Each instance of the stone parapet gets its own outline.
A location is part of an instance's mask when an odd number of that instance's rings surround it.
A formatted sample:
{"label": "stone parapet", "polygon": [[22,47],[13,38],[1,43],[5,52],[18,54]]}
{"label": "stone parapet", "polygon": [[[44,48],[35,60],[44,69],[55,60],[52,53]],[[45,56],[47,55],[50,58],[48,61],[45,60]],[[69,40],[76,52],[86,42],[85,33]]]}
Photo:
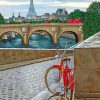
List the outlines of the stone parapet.
{"label": "stone parapet", "polygon": [[50,50],[31,50],[17,49],[1,49],[0,52],[0,65],[8,64],[20,62],[24,61],[33,60],[39,59],[43,58],[52,57],[55,55],[56,55],[56,51],[54,50],[50,52]]}
{"label": "stone parapet", "polygon": [[[27,49],[29,50],[25,49],[0,49],[0,70],[5,69],[6,69],[19,66],[30,64],[43,61],[51,59],[55,57],[56,54],[57,56],[57,51],[55,50],[31,50]],[[74,52],[69,50],[68,49],[67,54],[70,54]],[[59,52],[62,53],[62,50]]]}

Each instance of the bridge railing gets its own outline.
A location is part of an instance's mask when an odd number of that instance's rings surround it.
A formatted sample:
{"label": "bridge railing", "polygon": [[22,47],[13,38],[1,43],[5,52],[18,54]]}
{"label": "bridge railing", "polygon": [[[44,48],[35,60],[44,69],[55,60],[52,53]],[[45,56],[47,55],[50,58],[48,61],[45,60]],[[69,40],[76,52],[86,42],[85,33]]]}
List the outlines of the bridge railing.
{"label": "bridge railing", "polygon": [[43,23],[36,24],[32,24],[26,23],[28,24],[0,24],[0,27],[12,27],[19,26],[17,27],[21,26],[19,27],[26,26],[59,26],[57,25],[64,26],[82,26],[84,24],[80,23],[82,24],[72,24],[60,23],[51,23],[47,24]]}

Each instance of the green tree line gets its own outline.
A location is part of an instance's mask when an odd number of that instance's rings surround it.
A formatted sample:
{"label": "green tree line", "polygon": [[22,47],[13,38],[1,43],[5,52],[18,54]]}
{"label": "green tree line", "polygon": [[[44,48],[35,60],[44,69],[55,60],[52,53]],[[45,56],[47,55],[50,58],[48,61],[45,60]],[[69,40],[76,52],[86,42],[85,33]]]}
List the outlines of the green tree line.
{"label": "green tree line", "polygon": [[4,18],[0,12],[0,24],[4,24],[5,22]]}

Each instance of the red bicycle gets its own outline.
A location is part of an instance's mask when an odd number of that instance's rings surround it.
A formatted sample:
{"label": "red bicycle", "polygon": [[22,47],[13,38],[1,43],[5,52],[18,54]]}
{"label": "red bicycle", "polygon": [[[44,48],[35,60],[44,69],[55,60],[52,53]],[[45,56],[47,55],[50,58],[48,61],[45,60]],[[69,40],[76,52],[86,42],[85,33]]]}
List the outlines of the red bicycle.
{"label": "red bicycle", "polygon": [[45,83],[47,88],[53,95],[46,99],[49,100],[71,100],[73,99],[74,89],[74,75],[71,67],[68,66],[68,61],[69,63],[71,59],[67,57],[64,57],[64,56],[66,53],[66,44],[68,44],[66,41],[64,52],[63,54],[59,54],[59,50],[57,49],[58,56],[56,58],[60,59],[60,64],[54,65],[47,69],[45,75]]}

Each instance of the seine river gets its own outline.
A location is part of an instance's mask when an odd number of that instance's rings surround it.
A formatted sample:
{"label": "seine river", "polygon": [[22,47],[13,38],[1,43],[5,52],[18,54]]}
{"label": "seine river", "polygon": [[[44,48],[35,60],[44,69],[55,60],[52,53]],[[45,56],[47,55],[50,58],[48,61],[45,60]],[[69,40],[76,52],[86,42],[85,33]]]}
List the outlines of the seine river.
{"label": "seine river", "polygon": [[[0,40],[0,48],[26,48],[41,49],[55,49],[56,47],[51,41],[51,39],[49,35],[45,35],[35,34],[31,36],[29,42],[28,46],[24,46],[21,38],[19,35],[15,38],[13,39],[10,40],[12,41],[7,41],[5,42]],[[68,45],[67,44],[67,48],[68,48],[76,44],[75,39],[72,39],[64,37],[60,37],[58,46],[59,46],[60,49],[63,49],[64,47],[65,42],[68,41],[68,42],[71,41],[72,43]]]}

